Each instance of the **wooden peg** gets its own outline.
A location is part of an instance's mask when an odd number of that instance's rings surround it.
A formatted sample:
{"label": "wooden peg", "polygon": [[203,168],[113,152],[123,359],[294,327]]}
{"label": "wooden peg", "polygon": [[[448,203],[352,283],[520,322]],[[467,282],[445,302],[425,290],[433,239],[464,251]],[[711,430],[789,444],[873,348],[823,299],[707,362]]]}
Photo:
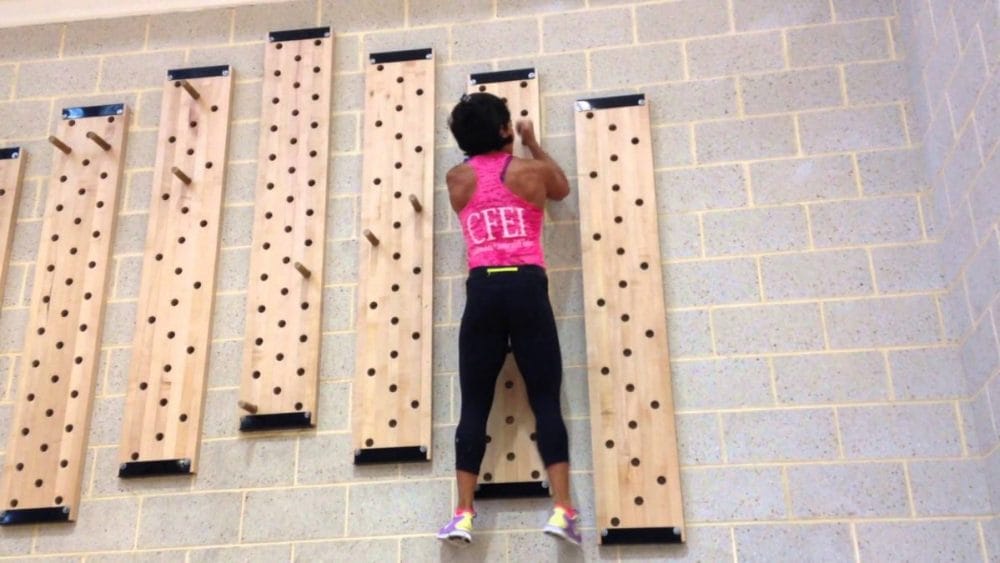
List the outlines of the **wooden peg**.
{"label": "wooden peg", "polygon": [[422,205],[419,200],[414,194],[410,194],[408,199],[410,203],[414,208],[415,212],[419,213],[422,212]]}
{"label": "wooden peg", "polygon": [[294,267],[303,277],[307,279],[311,277],[311,271],[299,262],[295,262]]}
{"label": "wooden peg", "polygon": [[71,148],[55,136],[49,136],[48,141],[54,146],[67,155],[71,154],[72,150]]}
{"label": "wooden peg", "polygon": [[87,138],[91,140],[105,151],[111,150],[111,145],[105,140],[100,136],[92,131],[88,131],[86,135]]}
{"label": "wooden peg", "polygon": [[195,100],[200,100],[200,93],[186,80],[181,80],[180,83],[181,87]]}
{"label": "wooden peg", "polygon": [[258,406],[252,403],[241,400],[237,402],[239,407],[244,410],[251,414],[256,414],[258,411]]}
{"label": "wooden peg", "polygon": [[363,234],[368,241],[374,246],[377,247],[380,242],[378,238],[368,229],[363,230]]}
{"label": "wooden peg", "polygon": [[184,173],[177,167],[172,167],[171,170],[172,174],[176,177],[186,185],[190,185],[192,181],[191,178]]}

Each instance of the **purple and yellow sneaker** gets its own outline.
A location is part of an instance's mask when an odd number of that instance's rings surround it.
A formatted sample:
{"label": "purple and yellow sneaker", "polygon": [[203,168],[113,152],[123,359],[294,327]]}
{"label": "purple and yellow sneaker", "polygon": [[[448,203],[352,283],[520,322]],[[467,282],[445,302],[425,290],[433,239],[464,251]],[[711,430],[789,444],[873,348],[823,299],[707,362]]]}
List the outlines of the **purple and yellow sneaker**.
{"label": "purple and yellow sneaker", "polygon": [[579,516],[575,511],[571,517],[567,510],[560,506],[556,506],[543,531],[549,535],[557,537],[578,546],[582,544],[582,537],[577,528]]}
{"label": "purple and yellow sneaker", "polygon": [[450,522],[439,530],[437,537],[440,540],[459,545],[467,545],[472,543],[473,520],[476,516],[474,512],[461,510],[456,512],[454,516]]}

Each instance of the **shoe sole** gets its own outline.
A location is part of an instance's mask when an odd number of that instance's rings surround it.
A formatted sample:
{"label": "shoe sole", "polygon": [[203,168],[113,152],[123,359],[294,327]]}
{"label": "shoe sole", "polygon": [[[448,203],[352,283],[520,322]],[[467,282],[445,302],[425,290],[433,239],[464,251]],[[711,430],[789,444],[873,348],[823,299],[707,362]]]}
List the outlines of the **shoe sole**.
{"label": "shoe sole", "polygon": [[581,545],[581,542],[576,540],[569,536],[560,528],[553,526],[547,526],[542,530],[545,534],[550,536],[555,537],[574,545],[579,546]]}
{"label": "shoe sole", "polygon": [[471,534],[461,531],[454,531],[445,536],[439,535],[436,538],[451,545],[462,546],[466,546],[471,544],[472,542]]}

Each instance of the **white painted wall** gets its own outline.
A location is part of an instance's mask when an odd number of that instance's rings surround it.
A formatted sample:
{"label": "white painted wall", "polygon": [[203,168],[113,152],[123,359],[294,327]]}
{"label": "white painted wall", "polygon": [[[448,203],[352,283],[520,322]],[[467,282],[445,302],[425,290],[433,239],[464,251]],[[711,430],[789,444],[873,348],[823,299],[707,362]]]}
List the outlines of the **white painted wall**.
{"label": "white painted wall", "polygon": [[202,10],[207,8],[253,4],[280,3],[288,0],[0,0],[0,28],[46,23],[62,22],[181,11]]}

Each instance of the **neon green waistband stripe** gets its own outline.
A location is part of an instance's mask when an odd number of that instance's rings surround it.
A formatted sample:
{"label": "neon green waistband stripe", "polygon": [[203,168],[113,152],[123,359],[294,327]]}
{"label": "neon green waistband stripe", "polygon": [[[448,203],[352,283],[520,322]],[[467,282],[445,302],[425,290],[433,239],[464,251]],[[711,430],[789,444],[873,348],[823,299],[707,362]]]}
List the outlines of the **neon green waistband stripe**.
{"label": "neon green waistband stripe", "polygon": [[496,268],[487,268],[487,274],[499,273],[512,272],[517,272],[519,267],[498,267]]}

